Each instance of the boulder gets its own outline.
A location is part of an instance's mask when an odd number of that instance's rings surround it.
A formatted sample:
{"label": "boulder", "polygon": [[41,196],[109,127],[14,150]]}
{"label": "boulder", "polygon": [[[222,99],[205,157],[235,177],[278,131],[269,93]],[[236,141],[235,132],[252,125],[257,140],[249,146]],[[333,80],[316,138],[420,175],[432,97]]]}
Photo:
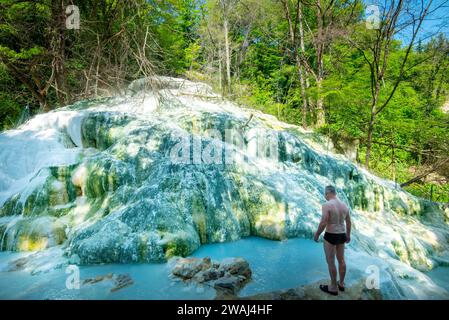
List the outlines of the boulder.
{"label": "boulder", "polygon": [[201,259],[193,258],[179,258],[177,261],[175,266],[172,271],[173,275],[180,277],[184,279],[190,279],[194,277],[198,273],[203,270],[208,270],[211,266],[211,261],[209,257]]}
{"label": "boulder", "polygon": [[115,292],[124,288],[130,286],[134,284],[134,280],[131,278],[129,274],[122,274],[114,275],[113,273],[109,273],[105,275],[98,275],[93,278],[90,278],[83,280],[82,284],[85,285],[92,285],[106,280],[107,281],[114,281],[114,287],[111,288],[110,293]]}
{"label": "boulder", "polygon": [[243,276],[239,275],[234,276],[232,275],[227,275],[218,279],[214,282],[214,287],[217,291],[217,295],[220,295],[224,293],[227,294],[235,294],[243,288],[247,281],[247,278]]}
{"label": "boulder", "polygon": [[216,290],[217,298],[223,299],[229,296],[235,296],[251,279],[252,273],[248,262],[242,258],[229,258],[225,259],[220,262],[213,261],[207,256],[206,258],[179,258],[175,261],[175,265],[172,269],[172,275],[181,279],[199,284],[212,286]]}
{"label": "boulder", "polygon": [[219,271],[233,275],[241,275],[248,279],[251,278],[251,270],[247,261],[242,258],[227,258],[222,261],[219,268]]}
{"label": "boulder", "polygon": [[199,283],[207,282],[213,280],[215,280],[219,278],[224,276],[224,272],[217,270],[217,268],[210,268],[210,269],[199,271],[193,278],[193,280]]}
{"label": "boulder", "polygon": [[133,279],[127,274],[121,274],[117,276],[115,280],[115,285],[110,291],[110,292],[114,292],[129,286],[133,285],[134,283]]}

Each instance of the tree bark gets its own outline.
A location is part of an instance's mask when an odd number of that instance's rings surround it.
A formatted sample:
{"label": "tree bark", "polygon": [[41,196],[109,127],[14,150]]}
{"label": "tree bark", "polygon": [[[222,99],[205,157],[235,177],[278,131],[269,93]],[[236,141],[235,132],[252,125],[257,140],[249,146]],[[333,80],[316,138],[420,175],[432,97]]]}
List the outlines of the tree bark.
{"label": "tree bark", "polygon": [[227,10],[226,6],[223,1],[223,17],[224,19],[223,24],[223,28],[225,44],[225,53],[226,71],[227,94],[231,94],[231,66],[230,49],[229,36],[228,23]]}
{"label": "tree bark", "polygon": [[324,76],[323,59],[324,51],[324,18],[325,13],[321,5],[321,0],[317,0],[317,15],[316,13],[317,21],[317,35],[316,39],[317,69],[317,76],[316,81],[317,91],[316,114],[316,127],[320,127],[324,126],[325,122],[325,116],[323,98],[321,94],[322,85],[322,81]]}
{"label": "tree bark", "polygon": [[[308,102],[307,98],[306,91],[309,87],[309,82],[306,73],[301,64],[301,94],[303,101],[303,127],[307,127],[307,116],[309,105],[308,107]],[[304,56],[305,49],[304,40],[303,19],[302,12],[302,6],[300,1],[298,0],[298,11],[299,33],[300,47],[301,51],[300,54],[300,58]]]}
{"label": "tree bark", "polygon": [[223,95],[224,92],[222,82],[222,73],[223,75],[222,66],[222,54],[221,43],[219,43],[219,50],[218,54],[219,58],[219,83],[220,91]]}
{"label": "tree bark", "polygon": [[69,99],[69,95],[67,83],[67,76],[65,64],[66,55],[65,42],[65,11],[64,0],[59,0],[55,1],[52,1],[52,7],[51,7],[53,22],[54,20],[53,31],[52,48],[54,57],[52,64],[55,74],[55,87],[58,100],[61,105],[65,104]]}
{"label": "tree bark", "polygon": [[422,174],[419,175],[401,184],[400,186],[403,187],[407,186],[423,178],[439,169],[442,166],[449,161],[449,158],[446,158],[446,159],[436,164],[430,169]]}
{"label": "tree bark", "polygon": [[376,117],[376,108],[379,95],[380,91],[380,81],[376,81],[375,88],[372,102],[371,107],[370,119],[368,128],[367,141],[367,146],[365,158],[365,167],[369,169],[369,163],[371,155],[372,143]]}
{"label": "tree bark", "polygon": [[[298,48],[298,44],[296,38],[297,33],[296,26],[296,22],[294,26],[288,5],[287,0],[281,0],[284,7],[285,14],[289,27],[290,40],[293,51],[297,69],[299,82],[300,82],[300,89],[302,101],[302,124],[305,129],[307,126],[307,111],[308,109],[307,104],[307,100],[305,90],[304,72],[301,60],[301,57]],[[296,10],[296,21],[300,23],[300,29],[302,29],[302,17],[299,17],[302,13],[299,0],[298,0]],[[302,53],[304,44],[301,34]]]}
{"label": "tree bark", "polygon": [[4,62],[7,69],[11,74],[23,84],[24,84],[31,93],[34,98],[38,101],[41,108],[44,112],[49,111],[50,109],[48,102],[46,98],[46,93],[45,91],[43,92],[35,87],[35,85],[18,69],[12,64],[10,63]]}
{"label": "tree bark", "polygon": [[318,78],[317,81],[317,93],[316,112],[316,127],[319,128],[324,126],[325,124],[325,115],[323,98],[321,94],[322,84],[322,78]]}

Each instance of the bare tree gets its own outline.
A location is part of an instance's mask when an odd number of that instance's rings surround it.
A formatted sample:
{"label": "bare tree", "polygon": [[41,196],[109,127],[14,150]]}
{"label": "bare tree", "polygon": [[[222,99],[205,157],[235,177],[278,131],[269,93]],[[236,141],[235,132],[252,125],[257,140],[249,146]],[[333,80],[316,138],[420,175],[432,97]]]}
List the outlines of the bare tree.
{"label": "bare tree", "polygon": [[[324,56],[326,50],[330,45],[334,39],[344,33],[350,21],[355,18],[355,9],[359,4],[360,0],[350,1],[322,0],[300,0],[301,4],[313,11],[315,16],[314,21],[307,22],[303,17],[302,12],[302,7],[298,6],[298,14],[300,26],[300,34],[304,33],[302,24],[303,22],[308,32],[308,37],[314,49],[314,54],[306,54],[304,47],[304,43],[300,43],[301,49],[300,54],[302,65],[307,75],[310,75],[315,82],[316,90],[316,99],[314,107],[309,101],[309,109],[313,109],[316,116],[316,127],[322,127],[325,123],[325,111],[322,90],[323,81],[325,77]],[[305,82],[306,89],[309,85],[308,80],[307,76]],[[311,27],[312,22],[316,24],[315,29]],[[301,35],[300,40],[304,40],[304,35]]]}
{"label": "bare tree", "polygon": [[[356,44],[363,54],[365,61],[368,63],[370,71],[370,83],[371,93],[370,114],[366,142],[365,166],[369,168],[373,138],[377,115],[383,111],[389,104],[403,78],[406,69],[405,67],[419,30],[428,12],[433,0],[429,0],[426,5],[424,0],[420,0],[420,5],[412,9],[412,3],[409,1],[406,5],[403,0],[394,1],[386,1],[381,14],[379,28],[372,31],[375,32],[374,39],[370,39],[368,46],[362,47]],[[383,102],[379,101],[380,94],[382,90],[388,90],[382,86],[385,80],[387,73],[387,69],[392,42],[400,30],[410,29],[411,33],[411,37],[406,47],[405,54],[402,58],[398,75],[396,77],[391,88],[386,94],[386,98]]]}
{"label": "bare tree", "polygon": [[[290,40],[296,65],[298,72],[298,76],[300,84],[301,96],[303,106],[302,107],[302,123],[303,127],[307,127],[307,112],[308,108],[307,104],[306,89],[305,73],[302,61],[301,60],[301,55],[304,51],[304,37],[302,19],[303,21],[302,14],[301,2],[297,0],[295,8],[296,13],[294,23],[292,17],[290,13],[289,5],[287,0],[280,0],[282,4],[284,9],[284,13],[288,23],[289,29]],[[298,36],[298,23],[299,25],[299,40],[301,51],[299,51]]]}
{"label": "bare tree", "polygon": [[69,88],[67,84],[66,59],[65,36],[65,22],[66,18],[65,13],[65,5],[64,0],[56,0],[51,2],[51,11],[53,24],[52,29],[52,35],[51,48],[53,57],[52,66],[52,74],[54,74],[54,86],[59,103],[62,105],[70,101],[70,95]]}
{"label": "bare tree", "polygon": [[223,27],[224,43],[225,59],[226,75],[227,93],[231,95],[231,48],[229,36],[229,18],[230,12],[233,8],[237,0],[220,0],[223,18]]}

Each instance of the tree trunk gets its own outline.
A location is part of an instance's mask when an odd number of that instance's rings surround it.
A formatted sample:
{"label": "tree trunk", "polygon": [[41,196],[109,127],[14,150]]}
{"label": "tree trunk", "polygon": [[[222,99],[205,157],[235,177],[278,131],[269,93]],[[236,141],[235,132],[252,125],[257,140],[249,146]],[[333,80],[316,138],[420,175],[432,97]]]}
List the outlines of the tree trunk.
{"label": "tree trunk", "polygon": [[226,73],[227,89],[227,93],[231,95],[231,65],[230,50],[230,46],[228,36],[228,21],[225,13],[224,21],[223,25],[224,29],[225,49],[226,67]]}
{"label": "tree trunk", "polygon": [[[301,71],[300,69],[301,75],[300,81],[301,89],[301,94],[303,102],[303,127],[307,127],[307,119],[308,105],[307,101],[306,90],[309,86],[309,82],[307,78],[305,70],[304,71],[301,64]],[[297,10],[298,16],[299,27],[300,43],[300,47],[301,51],[300,54],[300,58],[304,56],[305,49],[304,40],[303,20],[302,13],[302,6],[300,2],[298,0],[298,12]]]}
{"label": "tree trunk", "polygon": [[303,105],[302,114],[302,124],[305,129],[307,126],[307,116],[308,108],[306,95],[305,91],[304,74],[303,70],[302,65],[299,65],[299,74],[301,93],[302,101]]}
{"label": "tree trunk", "polygon": [[400,186],[403,187],[407,186],[421,179],[434,172],[449,161],[449,157],[438,163],[434,164],[432,168],[422,174],[419,175],[401,184]]}
{"label": "tree trunk", "polygon": [[222,82],[222,72],[223,74],[222,67],[222,54],[221,43],[219,43],[219,50],[218,54],[219,58],[218,60],[219,64],[219,85],[220,91],[223,95],[224,92]]}
{"label": "tree trunk", "polygon": [[36,88],[36,84],[29,80],[24,73],[14,65],[14,64],[2,61],[5,65],[8,71],[17,79],[26,86],[26,88],[30,91],[32,95],[39,103],[40,108],[45,112],[50,111],[50,106],[46,98],[46,91],[43,91],[38,88]]}
{"label": "tree trunk", "polygon": [[380,91],[380,80],[378,80],[375,85],[375,89],[373,97],[372,96],[371,113],[370,120],[368,129],[367,138],[367,146],[365,158],[365,166],[368,170],[369,168],[369,163],[371,154],[372,142],[373,135],[376,116],[376,108],[379,95]]}
{"label": "tree trunk", "polygon": [[[302,110],[302,124],[304,128],[307,127],[307,101],[305,93],[305,89],[304,72],[301,60],[301,56],[298,49],[298,45],[296,39],[296,22],[294,27],[293,22],[290,13],[287,1],[286,0],[282,0],[282,3],[284,6],[285,15],[289,26],[290,41],[294,53],[294,57],[296,64],[300,85],[300,89],[302,100],[303,105]],[[296,16],[297,21],[301,21],[300,28],[302,28],[302,16],[300,19],[301,10],[300,3],[298,0],[296,10],[297,18]],[[304,46],[303,40],[301,35],[302,46]],[[302,50],[301,54],[304,52]]]}
{"label": "tree trunk", "polygon": [[56,92],[58,100],[61,105],[65,104],[69,100],[69,96],[67,82],[67,75],[65,65],[66,52],[65,51],[65,11],[64,0],[59,0],[57,1],[52,1],[52,17],[54,22],[53,31],[52,47],[54,52],[53,65],[55,76],[55,82]]}
{"label": "tree trunk", "polygon": [[322,1],[318,0],[317,17],[317,33],[316,42],[317,64],[317,77],[316,82],[317,90],[316,113],[316,127],[318,128],[324,126],[325,122],[325,118],[324,107],[323,99],[321,93],[322,85],[322,81],[324,76],[323,63],[324,45],[323,22],[324,18],[324,14],[322,11],[321,2]]}
{"label": "tree trunk", "polygon": [[372,111],[369,125],[367,137],[367,142],[365,160],[365,167],[368,168],[369,168],[369,163],[371,154],[372,142],[372,138],[374,129],[375,119],[375,115]]}
{"label": "tree trunk", "polygon": [[325,124],[325,114],[324,107],[323,98],[321,94],[322,80],[322,78],[318,78],[317,81],[317,92],[316,111],[316,127],[319,128],[324,126]]}

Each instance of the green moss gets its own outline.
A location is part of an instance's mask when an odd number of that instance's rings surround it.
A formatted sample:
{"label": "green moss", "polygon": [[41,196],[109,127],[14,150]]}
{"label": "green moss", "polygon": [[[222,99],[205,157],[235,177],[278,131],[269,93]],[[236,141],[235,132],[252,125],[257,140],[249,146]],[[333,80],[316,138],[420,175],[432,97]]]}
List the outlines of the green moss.
{"label": "green moss", "polygon": [[408,255],[408,259],[411,266],[416,269],[423,271],[427,271],[431,269],[432,267],[431,263],[430,262],[426,257],[429,253],[419,245],[420,244],[415,241],[415,239],[406,239],[406,247]]}
{"label": "green moss", "polygon": [[402,199],[395,197],[390,203],[391,209],[400,215],[406,215],[408,212],[408,208],[406,204]]}
{"label": "green moss", "polygon": [[168,242],[164,248],[165,255],[166,259],[168,259],[175,256],[180,256],[184,257],[190,254],[191,252],[190,247],[186,241],[182,239],[178,238],[174,238],[174,239]]}
{"label": "green moss", "polygon": [[19,236],[16,248],[15,249],[19,251],[37,251],[42,250],[47,248],[48,242],[48,238],[44,237],[24,236]]}
{"label": "green moss", "polygon": [[409,263],[408,254],[407,250],[404,247],[403,243],[402,243],[397,240],[393,240],[391,243],[393,247],[394,251],[399,258],[400,261],[407,263]]}
{"label": "green moss", "polygon": [[255,232],[254,234],[259,236],[273,240],[282,240],[286,239],[285,225],[285,221],[279,220],[270,216],[272,215],[265,215],[260,217],[256,222],[255,227]]}
{"label": "green moss", "polygon": [[7,243],[8,242],[4,241],[5,237],[5,233],[7,228],[7,224],[0,224],[0,251],[3,251],[7,250]]}
{"label": "green moss", "polygon": [[200,246],[199,239],[196,237],[194,228],[192,227],[185,231],[179,231],[175,233],[166,233],[163,235],[162,242],[163,243],[162,248],[166,259],[176,256],[180,256],[184,257],[190,254]]}
{"label": "green moss", "polygon": [[55,218],[47,217],[40,217],[35,219],[27,218],[17,221],[13,228],[15,236],[7,239],[10,243],[4,243],[2,247],[19,251],[30,251],[43,250],[50,246],[63,244],[66,239],[65,225],[59,222]]}
{"label": "green moss", "polygon": [[207,222],[206,213],[204,205],[203,200],[198,197],[194,197],[192,201],[192,218],[196,229],[200,238],[200,240],[201,244],[208,243]]}
{"label": "green moss", "polygon": [[134,177],[128,171],[126,165],[110,157],[97,157],[92,159],[87,165],[88,174],[87,174],[85,190],[86,196],[91,199],[103,197],[108,193],[114,192],[116,190],[121,186],[132,181]]}
{"label": "green moss", "polygon": [[233,214],[234,214],[237,219],[239,223],[239,227],[240,227],[239,233],[241,237],[246,237],[250,235],[251,233],[251,223],[246,212],[242,209],[242,204],[240,203],[233,202],[231,206]]}
{"label": "green moss", "polygon": [[0,209],[0,218],[1,216],[5,216],[20,215],[22,212],[23,206],[21,202],[19,201],[20,199],[20,195],[16,195],[9,198]]}
{"label": "green moss", "polygon": [[[75,163],[74,165],[55,167],[50,167],[51,176],[54,177],[55,180],[50,179],[45,183],[51,187],[51,183],[56,180],[62,184],[62,190],[51,190],[57,194],[63,192],[63,196],[58,199],[63,199],[63,203],[58,204],[65,204],[71,202],[75,200],[77,196],[77,188],[72,182],[72,175],[77,166]],[[52,196],[55,197],[55,195]]]}
{"label": "green moss", "polygon": [[23,209],[23,214],[26,216],[30,216],[35,208],[34,204],[37,197],[38,192],[36,189],[34,192],[29,195],[25,202]]}
{"label": "green moss", "polygon": [[[239,188],[239,192],[242,202],[242,208],[246,216],[240,215],[243,227],[249,229],[251,234],[271,239],[280,240],[286,238],[285,209],[283,203],[278,202],[277,197],[262,186],[252,186],[248,186]],[[252,190],[249,192],[246,190]]]}
{"label": "green moss", "polygon": [[121,132],[120,128],[124,127],[130,120],[127,116],[112,113],[102,112],[89,114],[83,121],[81,128],[82,134],[82,142],[84,147],[92,147],[101,150],[106,150],[120,137],[125,136]]}
{"label": "green moss", "polygon": [[67,237],[64,228],[60,226],[55,226],[53,229],[53,235],[57,246],[63,243],[66,239]]}
{"label": "green moss", "polygon": [[90,205],[88,213],[86,215],[85,220],[86,220],[95,216],[102,217],[104,217],[108,215],[110,211],[110,208],[108,204],[109,203],[109,199],[110,198],[107,197],[103,198],[99,198],[88,201]]}
{"label": "green moss", "polygon": [[145,235],[141,235],[139,239],[138,248],[138,261],[141,262],[146,262],[148,259],[148,244],[147,246],[148,237]]}
{"label": "green moss", "polygon": [[[26,199],[22,211],[24,216],[40,216],[47,215],[59,217],[68,213],[75,204],[74,203],[77,195],[75,186],[71,182],[71,171],[73,168],[64,167],[58,168],[54,167],[50,167],[51,174],[45,181],[44,185],[35,189]],[[17,214],[20,208],[16,208],[15,214]]]}
{"label": "green moss", "polygon": [[61,217],[66,215],[70,213],[76,206],[75,202],[66,206],[60,207],[51,207],[47,208],[46,213],[51,216],[56,217]]}

